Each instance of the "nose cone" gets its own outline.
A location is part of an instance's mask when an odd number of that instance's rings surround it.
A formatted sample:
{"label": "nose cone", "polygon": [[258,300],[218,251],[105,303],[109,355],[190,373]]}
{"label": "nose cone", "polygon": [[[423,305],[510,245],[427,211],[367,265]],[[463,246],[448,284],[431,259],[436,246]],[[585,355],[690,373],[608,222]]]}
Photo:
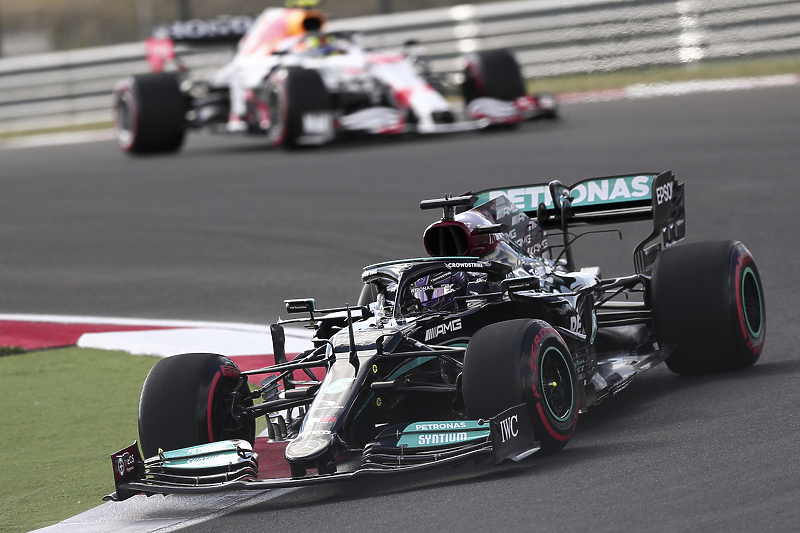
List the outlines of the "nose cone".
{"label": "nose cone", "polygon": [[302,434],[287,446],[285,453],[285,457],[289,462],[298,464],[309,463],[317,463],[322,458],[327,458],[335,453],[333,449],[334,441],[332,434],[328,433],[326,434]]}

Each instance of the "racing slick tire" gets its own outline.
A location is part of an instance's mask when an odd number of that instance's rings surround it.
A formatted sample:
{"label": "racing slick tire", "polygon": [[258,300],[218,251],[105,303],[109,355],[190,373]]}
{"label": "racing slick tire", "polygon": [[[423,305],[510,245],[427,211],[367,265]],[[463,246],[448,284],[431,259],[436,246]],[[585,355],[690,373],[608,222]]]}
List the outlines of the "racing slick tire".
{"label": "racing slick tire", "polygon": [[472,419],[489,419],[509,408],[523,403],[527,405],[535,436],[544,453],[554,452],[566,446],[576,427],[579,410],[579,394],[575,366],[569,351],[561,336],[546,322],[539,320],[518,319],[490,325],[479,330],[471,339],[466,350],[462,378],[462,388],[468,416]]}
{"label": "racing slick tire", "polygon": [[[269,112],[270,126],[268,132],[269,142],[275,146],[291,148],[299,145],[302,137],[309,135],[316,136],[321,141],[313,144],[322,144],[333,137],[333,125],[330,110],[330,98],[321,76],[317,71],[297,67],[281,68],[268,78],[265,89],[265,99]],[[319,130],[310,132],[305,130],[304,119],[307,114],[318,114],[322,119],[315,122]],[[330,122],[324,121],[327,116],[331,118]]]}
{"label": "racing slick tire", "polygon": [[168,73],[152,73],[123,78],[116,86],[113,93],[113,105],[114,127],[119,146],[123,151],[133,154],[140,154],[177,151],[183,144],[186,128],[186,97],[181,91],[177,77]]}
{"label": "racing slick tire", "polygon": [[518,98],[526,95],[525,82],[519,65],[511,52],[504,49],[479,51],[467,56],[464,71],[464,80],[461,87],[463,97],[466,104],[479,97],[489,97],[511,102]]}
{"label": "racing slick tire", "polygon": [[[161,360],[150,371],[144,383],[140,399],[138,416],[140,444],[145,458],[156,455],[159,449],[171,450],[229,439],[242,439],[253,443],[255,439],[255,419],[236,421],[231,415],[230,392],[250,392],[246,380],[240,378],[240,371],[233,361],[221,355],[205,353],[178,354]],[[240,405],[251,406],[253,400],[247,400]]]}
{"label": "racing slick tire", "polygon": [[677,374],[690,375],[742,369],[751,366],[758,360],[765,342],[766,318],[763,288],[755,261],[744,245],[734,241],[717,241],[690,244],[668,248],[661,253],[656,261],[651,283],[652,306],[657,338],[662,345],[667,346],[674,343],[674,350],[665,361],[668,368]]}

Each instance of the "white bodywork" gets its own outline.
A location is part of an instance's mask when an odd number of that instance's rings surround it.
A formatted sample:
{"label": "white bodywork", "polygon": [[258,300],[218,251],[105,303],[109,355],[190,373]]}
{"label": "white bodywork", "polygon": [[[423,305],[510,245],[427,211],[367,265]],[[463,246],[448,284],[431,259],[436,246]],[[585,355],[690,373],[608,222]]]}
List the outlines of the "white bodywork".
{"label": "white bodywork", "polygon": [[[419,76],[411,59],[403,53],[367,53],[361,46],[357,35],[346,38],[336,37],[332,47],[324,51],[309,46],[307,41],[318,40],[325,33],[307,32],[285,38],[273,47],[255,45],[254,28],[258,28],[261,21],[277,16],[281,9],[268,9],[261,15],[238,45],[237,52],[232,61],[207,79],[210,86],[229,87],[232,118],[245,116],[248,91],[258,91],[271,72],[280,67],[300,67],[317,71],[330,93],[348,92],[369,95],[374,105],[378,106],[387,90],[396,103],[394,107],[378,107],[360,111],[341,119],[341,126],[347,129],[363,129],[377,133],[395,132],[398,120],[403,118],[402,108],[412,109],[418,121],[416,130],[422,132],[440,131],[432,118],[434,112],[449,112],[451,108],[448,101]],[[472,129],[483,125],[477,123],[461,129]]]}
{"label": "white bodywork", "polygon": [[546,108],[555,109],[555,101],[545,102],[526,95],[511,102],[485,97],[474,98],[466,110],[465,119],[456,120],[450,102],[429,84],[424,74],[427,70],[416,56],[400,52],[369,52],[362,47],[360,35],[356,33],[324,33],[325,15],[318,11],[289,8],[272,8],[264,11],[249,28],[238,43],[236,53],[231,61],[204,81],[210,89],[228,89],[230,111],[226,126],[229,131],[261,130],[271,132],[271,120],[276,120],[264,95],[274,73],[285,67],[298,67],[317,72],[330,95],[340,104],[345,100],[349,103],[331,111],[308,111],[303,115],[304,133],[297,142],[315,144],[330,140],[333,134],[306,131],[305,124],[321,124],[327,120],[335,130],[360,131],[377,134],[394,134],[410,131],[433,133],[480,129],[492,124],[509,124],[532,118]]}

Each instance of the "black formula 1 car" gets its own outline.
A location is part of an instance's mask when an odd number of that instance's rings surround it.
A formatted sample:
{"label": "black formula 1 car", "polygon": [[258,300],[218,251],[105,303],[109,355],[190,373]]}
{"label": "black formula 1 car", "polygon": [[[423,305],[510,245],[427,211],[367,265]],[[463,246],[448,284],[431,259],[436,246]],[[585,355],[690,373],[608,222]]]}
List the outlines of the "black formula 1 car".
{"label": "black formula 1 car", "polygon": [[[445,133],[512,125],[525,120],[557,117],[557,103],[554,95],[527,95],[522,71],[510,50],[481,50],[466,56],[459,90],[466,109],[461,114],[445,96],[447,80],[432,73],[424,56],[411,44],[395,52],[366,50],[362,45],[360,34],[349,31],[327,32],[325,13],[313,7],[269,8],[253,21],[243,17],[179,23],[157,30],[155,36],[146,40],[146,53],[153,73],[123,78],[115,87],[113,99],[114,125],[120,147],[128,153],[172,152],[179,149],[189,128],[265,135],[268,142],[276,146],[320,145],[338,138],[367,134],[382,135]],[[235,56],[222,68],[205,78],[191,78],[176,54],[175,42],[195,45],[229,43],[237,45]]]}
{"label": "black formula 1 car", "polygon": [[[139,408],[139,432],[144,461],[136,443],[112,455],[117,491],[107,498],[118,501],[139,493],[184,493],[293,486],[412,471],[490,457],[496,462],[519,460],[535,452],[555,452],[569,443],[580,413],[626,387],[640,373],[663,362],[677,374],[698,374],[747,368],[756,362],[764,348],[766,328],[764,295],[756,263],[744,245],[734,240],[677,245],[685,235],[684,188],[670,172],[588,179],[568,188],[559,182],[503,188],[421,202],[421,209],[443,209],[444,217],[424,231],[424,246],[430,257],[386,262],[363,269],[364,286],[357,306],[319,310],[312,299],[286,300],[287,312],[308,315],[272,325],[276,365],[242,372],[229,358],[213,354],[183,354],[164,359],[154,366],[143,386]],[[653,232],[633,250],[634,274],[604,279],[596,267],[576,268],[572,252],[579,226],[653,219]],[[314,328],[314,347],[290,361],[285,356],[282,323],[304,323]],[[268,438],[255,439],[255,420],[266,416]],[[274,462],[286,466],[285,476],[266,480]],[[250,391],[249,377],[266,375],[257,389]],[[551,245],[548,229],[562,242]]]}

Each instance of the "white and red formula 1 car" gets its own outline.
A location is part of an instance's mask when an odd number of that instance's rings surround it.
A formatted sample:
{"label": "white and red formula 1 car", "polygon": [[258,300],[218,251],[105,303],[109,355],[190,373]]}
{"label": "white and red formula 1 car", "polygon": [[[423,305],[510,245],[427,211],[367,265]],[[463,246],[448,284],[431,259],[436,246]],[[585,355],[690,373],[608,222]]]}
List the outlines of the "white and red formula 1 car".
{"label": "white and red formula 1 car", "polygon": [[[314,7],[269,8],[254,20],[244,17],[177,23],[157,30],[146,42],[146,53],[153,73],[126,77],[116,85],[113,102],[115,128],[120,147],[130,153],[171,152],[181,148],[187,128],[265,134],[272,145],[288,147],[326,143],[335,139],[360,134],[389,135],[410,132],[425,134],[454,132],[513,124],[535,118],[556,118],[557,104],[554,95],[527,95],[521,70],[512,53],[506,50],[478,51],[466,57],[460,91],[466,108],[458,114],[445,96],[441,79],[431,74],[424,59],[410,49],[394,52],[372,52],[361,46],[361,35],[356,32],[325,32],[326,15]],[[189,78],[175,51],[175,42],[192,44],[229,42],[238,43],[235,55],[227,65],[200,81]]]}

